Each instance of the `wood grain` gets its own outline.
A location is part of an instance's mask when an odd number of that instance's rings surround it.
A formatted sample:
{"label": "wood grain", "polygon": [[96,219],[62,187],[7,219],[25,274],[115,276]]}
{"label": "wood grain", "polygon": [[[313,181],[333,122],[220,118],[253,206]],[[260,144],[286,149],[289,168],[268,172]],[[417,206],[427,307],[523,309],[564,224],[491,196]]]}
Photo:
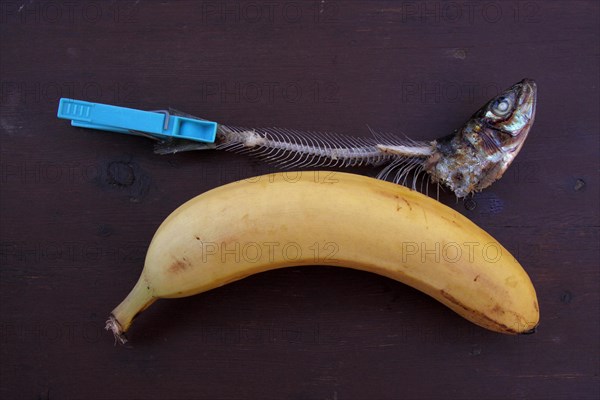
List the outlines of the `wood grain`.
{"label": "wood grain", "polygon": [[[430,1],[132,1],[108,2],[4,1],[0,4],[1,143],[0,196],[1,398],[11,399],[439,399],[599,399],[599,128],[599,3],[594,1],[493,1],[482,3]],[[534,78],[540,87],[537,120],[524,149],[503,179],[472,199],[468,209],[447,193],[439,199],[464,214],[498,238],[523,262],[538,291],[542,322],[535,335],[515,337],[498,335],[473,326],[428,297],[391,280],[361,272],[324,267],[294,268],[261,274],[193,298],[158,302],[140,317],[131,331],[131,347],[113,346],[113,337],[102,330],[108,313],[126,294],[141,272],[146,247],[159,224],[175,207],[195,195],[225,183],[275,170],[243,156],[213,152],[156,156],[145,139],[73,128],[55,116],[60,96],[148,109],[172,107],[213,120],[243,126],[276,126],[369,135],[365,125],[427,141],[449,133],[495,93],[525,77]]]}

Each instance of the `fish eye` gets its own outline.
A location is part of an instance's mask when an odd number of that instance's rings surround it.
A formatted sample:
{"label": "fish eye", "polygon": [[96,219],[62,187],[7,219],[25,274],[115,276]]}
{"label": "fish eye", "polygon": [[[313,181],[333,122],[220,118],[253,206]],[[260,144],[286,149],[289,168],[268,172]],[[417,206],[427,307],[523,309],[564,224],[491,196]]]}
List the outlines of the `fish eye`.
{"label": "fish eye", "polygon": [[502,97],[495,101],[494,103],[491,109],[491,110],[496,116],[500,116],[501,117],[506,115],[511,111],[512,107],[512,102],[510,98],[506,97]]}

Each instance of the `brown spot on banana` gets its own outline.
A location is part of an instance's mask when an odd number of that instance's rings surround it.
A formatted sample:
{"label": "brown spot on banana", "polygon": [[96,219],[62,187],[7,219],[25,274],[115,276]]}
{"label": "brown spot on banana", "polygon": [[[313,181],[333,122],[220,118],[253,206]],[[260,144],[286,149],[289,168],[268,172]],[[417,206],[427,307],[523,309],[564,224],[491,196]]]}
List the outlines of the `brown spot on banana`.
{"label": "brown spot on banana", "polygon": [[188,261],[185,257],[182,259],[177,259],[172,263],[168,269],[169,272],[174,273],[179,273],[183,271],[192,266],[189,260]]}
{"label": "brown spot on banana", "polygon": [[452,305],[449,306],[452,308],[457,307],[465,311],[473,316],[473,322],[483,327],[497,331],[505,333],[515,334],[520,333],[516,329],[508,327],[507,325],[498,322],[488,316],[484,313],[480,311],[472,309],[466,306],[459,301],[453,296],[444,290],[441,290],[441,294],[443,298],[447,299]]}
{"label": "brown spot on banana", "polygon": [[504,314],[505,312],[502,307],[498,304],[497,304],[491,309],[492,313],[497,314]]}
{"label": "brown spot on banana", "polygon": [[491,311],[492,314],[503,315],[508,313],[512,315],[513,322],[510,326],[504,323],[499,322],[497,318],[493,318],[485,313],[484,311],[472,309],[466,306],[445,290],[441,290],[440,292],[443,298],[447,299],[451,304],[447,304],[451,309],[459,308],[472,315],[472,322],[485,328],[499,332],[510,334],[529,334],[535,332],[538,322],[539,321],[529,321],[522,316],[514,312],[505,310],[501,305],[495,304]]}

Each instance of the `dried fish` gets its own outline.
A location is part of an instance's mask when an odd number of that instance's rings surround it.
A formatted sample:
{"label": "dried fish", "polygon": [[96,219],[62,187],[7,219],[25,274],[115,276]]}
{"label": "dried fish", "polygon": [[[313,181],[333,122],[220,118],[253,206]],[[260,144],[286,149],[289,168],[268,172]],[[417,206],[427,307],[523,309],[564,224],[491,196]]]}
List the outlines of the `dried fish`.
{"label": "dried fish", "polygon": [[427,189],[430,183],[445,185],[459,197],[463,197],[486,188],[501,177],[521,149],[534,121],[537,96],[537,88],[534,80],[524,79],[492,99],[479,110],[459,129],[452,134],[430,142],[418,141],[390,134],[371,131],[371,137],[356,137],[331,133],[309,132],[277,128],[245,128],[219,124],[216,144],[206,144],[175,140],[163,141],[156,144],[155,153],[168,154],[182,151],[216,149],[252,155],[287,169],[295,169],[321,167],[352,167],[365,165],[384,166],[377,177],[407,186],[412,175],[412,188],[416,190],[419,180]]}

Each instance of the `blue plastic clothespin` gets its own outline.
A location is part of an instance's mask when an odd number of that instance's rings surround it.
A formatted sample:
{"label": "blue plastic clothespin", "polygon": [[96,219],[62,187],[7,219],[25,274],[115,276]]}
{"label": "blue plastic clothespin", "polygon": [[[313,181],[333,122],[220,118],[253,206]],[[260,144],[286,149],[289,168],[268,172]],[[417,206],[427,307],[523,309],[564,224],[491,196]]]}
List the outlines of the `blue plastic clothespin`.
{"label": "blue plastic clothespin", "polygon": [[170,137],[208,143],[214,143],[218,124],[215,122],[172,115],[165,111],[147,111],[65,98],[60,98],[57,116],[63,119],[70,119],[73,126],[130,134],[142,133],[160,138]]}

